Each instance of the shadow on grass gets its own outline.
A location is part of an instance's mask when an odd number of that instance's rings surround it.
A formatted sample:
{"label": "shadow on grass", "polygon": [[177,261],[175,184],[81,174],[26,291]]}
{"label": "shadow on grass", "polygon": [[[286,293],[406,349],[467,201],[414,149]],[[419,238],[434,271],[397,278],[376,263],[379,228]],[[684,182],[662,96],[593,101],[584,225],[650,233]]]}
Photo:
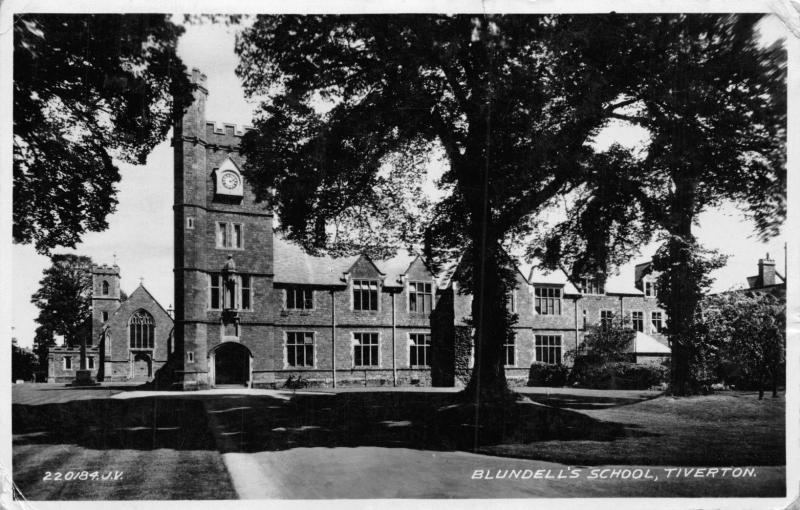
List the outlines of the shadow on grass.
{"label": "shadow on grass", "polygon": [[14,444],[74,444],[93,449],[141,449],[171,448],[178,450],[214,449],[223,452],[257,452],[316,446],[331,447],[376,446],[439,450],[471,450],[477,447],[503,443],[528,443],[555,439],[605,441],[647,433],[625,425],[598,420],[577,412],[524,402],[501,406],[482,407],[477,414],[474,406],[462,402],[457,394],[416,392],[412,393],[360,392],[335,394],[298,394],[285,399],[260,395],[200,396],[196,395],[123,399],[98,399],[39,405],[14,404],[12,408]]}
{"label": "shadow on grass", "polygon": [[207,424],[206,415],[201,404],[197,400],[161,398],[121,399],[97,398],[38,405],[12,404],[12,430],[15,444],[74,444],[88,448],[101,450],[122,449],[150,450],[160,448],[170,448],[178,450],[201,450],[214,448],[214,441]]}
{"label": "shadow on grass", "polygon": [[640,397],[625,397],[586,395],[558,394],[527,393],[525,395],[532,400],[545,405],[562,409],[588,410],[609,408],[629,405],[652,399],[660,396],[660,393],[653,393],[652,396],[648,395]]}
{"label": "shadow on grass", "polygon": [[72,391],[85,391],[83,390],[92,391],[100,390],[107,391],[119,391],[123,392],[136,391],[140,391],[148,389],[147,383],[143,382],[142,384],[109,385],[83,386],[71,386],[67,384],[57,387],[37,388],[37,391],[63,391],[67,390]]}

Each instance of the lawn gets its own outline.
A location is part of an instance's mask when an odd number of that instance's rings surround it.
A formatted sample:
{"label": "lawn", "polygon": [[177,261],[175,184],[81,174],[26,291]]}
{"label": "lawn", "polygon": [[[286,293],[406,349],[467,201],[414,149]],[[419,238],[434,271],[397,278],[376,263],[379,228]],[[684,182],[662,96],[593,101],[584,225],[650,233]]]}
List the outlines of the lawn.
{"label": "lawn", "polygon": [[607,406],[601,405],[587,408],[586,400],[601,398],[596,395],[557,395],[538,392],[526,395],[531,399],[564,408],[578,408],[582,414],[601,422],[621,424],[625,433],[609,441],[596,441],[577,438],[565,441],[540,441],[533,443],[505,443],[481,447],[480,451],[490,454],[529,458],[584,465],[603,464],[689,465],[718,466],[745,465],[785,465],[785,399],[782,393],[779,398],[759,400],[756,392],[722,392],[714,395],[677,398],[662,396],[652,399],[614,403]]}
{"label": "lawn", "polygon": [[365,391],[297,395],[287,400],[263,397],[212,398],[204,401],[218,428],[236,440],[221,445],[222,451],[251,452],[284,450],[298,447],[377,446],[453,451],[460,450],[502,456],[547,460],[572,465],[597,465],[601,464],[715,466],[748,465],[785,465],[785,403],[783,398],[758,400],[755,393],[731,392],[715,395],[675,399],[651,392],[579,390],[522,391],[529,400],[505,409],[485,409],[479,415],[476,435],[475,407],[459,403],[455,393]]}
{"label": "lawn", "polygon": [[[785,398],[758,400],[756,393],[736,392],[676,399],[652,392],[522,388],[523,399],[511,406],[480,409],[476,419],[476,407],[460,402],[458,393],[433,389],[402,390],[368,389],[328,392],[255,392],[236,395],[187,393],[176,395],[126,394],[135,398],[112,398],[114,394],[134,388],[70,389],[54,385],[30,385],[12,390],[14,480],[26,498],[33,500],[90,499],[234,499],[236,495],[223,455],[285,453],[323,447],[334,456],[337,448],[373,447],[422,452],[469,452],[554,462],[574,466],[611,465],[670,466],[784,466]],[[45,480],[48,472],[84,471],[123,472],[121,480]]]}
{"label": "lawn", "polygon": [[[33,500],[224,499],[234,499],[236,494],[208,427],[202,403],[194,399],[161,399],[147,398],[128,400],[110,399],[111,395],[133,387],[99,387],[88,389],[67,388],[62,385],[19,385],[12,389],[13,479],[25,499]],[[69,479],[83,471],[96,474],[96,479]],[[119,474],[120,478],[103,480],[108,473]]]}

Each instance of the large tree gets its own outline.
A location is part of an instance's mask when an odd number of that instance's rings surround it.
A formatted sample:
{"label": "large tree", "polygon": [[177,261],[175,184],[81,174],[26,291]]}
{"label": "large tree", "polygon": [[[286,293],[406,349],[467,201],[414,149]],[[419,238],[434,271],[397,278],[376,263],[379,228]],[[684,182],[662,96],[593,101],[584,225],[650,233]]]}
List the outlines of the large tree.
{"label": "large tree", "polygon": [[35,382],[35,377],[40,365],[35,353],[19,346],[16,338],[12,338],[12,362],[11,360],[12,369],[11,378],[12,382],[19,380]]}
{"label": "large tree", "polygon": [[65,345],[70,347],[81,346],[81,369],[85,369],[85,355],[86,339],[92,335],[91,315],[92,283],[91,267],[92,261],[89,257],[70,254],[54,254],[51,258],[51,266],[43,271],[43,277],[39,283],[39,289],[32,295],[32,302],[40,309],[36,321],[41,325],[37,330],[37,345],[44,346],[52,344],[52,334],[63,335]]}
{"label": "large tree", "polygon": [[191,86],[176,52],[177,40],[183,29],[171,23],[167,15],[119,15],[21,14],[14,19],[13,166],[13,237],[16,242],[34,244],[38,252],[48,253],[57,246],[74,247],[86,231],[101,231],[107,227],[106,216],[113,212],[117,202],[115,185],[121,177],[113,159],[142,165],[153,148],[164,139],[171,126],[171,110],[174,98],[191,98]]}
{"label": "large tree", "polygon": [[[648,30],[630,41],[639,57],[629,62],[629,71],[640,78],[625,94],[631,101],[626,111],[613,113],[611,117],[643,127],[649,134],[642,156],[638,158],[619,147],[612,147],[605,158],[620,162],[595,171],[567,221],[554,230],[547,243],[549,264],[570,259],[574,274],[594,269],[606,270],[610,262],[622,262],[637,251],[629,249],[659,235],[663,243],[653,262],[653,269],[659,273],[658,296],[668,315],[668,331],[672,352],[671,391],[677,394],[691,393],[693,384],[691,367],[698,349],[692,327],[700,301],[710,282],[708,273],[724,264],[724,258],[700,245],[694,230],[701,212],[731,201],[754,219],[757,231],[764,239],[777,233],[785,215],[786,183],[785,154],[786,130],[786,56],[779,43],[767,48],[760,46],[757,26],[763,15],[662,15],[647,19]],[[576,252],[576,245],[595,248]]]}
{"label": "large tree", "polygon": [[[502,351],[503,340],[512,334],[513,316],[507,312],[507,296],[514,282],[504,243],[527,230],[531,219],[552,199],[574,187],[592,163],[593,152],[587,142],[611,114],[627,102],[619,99],[633,77],[620,67],[630,55],[630,22],[613,16],[429,15],[365,16],[260,16],[239,38],[236,49],[241,59],[238,71],[248,95],[266,97],[254,130],[244,137],[242,151],[247,159],[245,173],[261,198],[276,209],[285,235],[314,252],[337,244],[336,225],[358,230],[349,247],[354,250],[372,246],[377,232],[385,234],[387,221],[406,211],[386,205],[385,182],[394,176],[384,165],[391,155],[420,156],[439,146],[448,166],[438,184],[450,194],[436,206],[428,237],[440,250],[455,249],[462,253],[466,288],[474,297],[472,305],[476,359],[467,394],[506,394]],[[409,229],[396,229],[397,236],[382,241],[408,242]]]}
{"label": "large tree", "polygon": [[705,361],[707,366],[718,373],[724,368],[727,373],[732,365],[740,371],[739,381],[753,385],[759,390],[759,399],[763,398],[764,390],[768,383],[771,387],[773,397],[778,397],[778,386],[785,368],[785,352],[786,306],[784,301],[768,293],[746,291],[742,292],[730,292],[708,297],[703,300],[695,328],[697,335],[703,338],[707,353]]}
{"label": "large tree", "polygon": [[40,324],[36,329],[33,344],[33,350],[37,357],[39,368],[46,370],[48,366],[48,360],[50,349],[56,346],[54,333],[46,326]]}

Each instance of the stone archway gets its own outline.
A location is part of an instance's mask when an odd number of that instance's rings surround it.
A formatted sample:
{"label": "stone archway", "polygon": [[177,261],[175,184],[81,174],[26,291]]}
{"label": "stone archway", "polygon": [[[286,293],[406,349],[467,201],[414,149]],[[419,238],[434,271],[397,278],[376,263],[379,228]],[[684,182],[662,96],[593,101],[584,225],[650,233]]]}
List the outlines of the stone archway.
{"label": "stone archway", "polygon": [[213,382],[214,386],[234,385],[249,386],[251,379],[251,366],[252,354],[248,348],[237,342],[223,342],[214,348],[209,354],[209,365],[213,372]]}
{"label": "stone archway", "polygon": [[149,380],[152,376],[152,358],[150,354],[146,352],[135,352],[131,364],[131,379],[136,380]]}

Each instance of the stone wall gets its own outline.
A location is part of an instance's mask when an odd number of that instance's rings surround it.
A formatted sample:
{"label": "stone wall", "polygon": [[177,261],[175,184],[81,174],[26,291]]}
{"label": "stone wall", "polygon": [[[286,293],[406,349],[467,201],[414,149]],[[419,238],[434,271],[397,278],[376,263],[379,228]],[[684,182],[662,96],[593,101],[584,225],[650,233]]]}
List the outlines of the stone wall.
{"label": "stone wall", "polygon": [[[80,348],[60,347],[55,347],[50,350],[48,357],[48,364],[47,383],[70,383],[76,378],[76,372],[80,367]],[[101,366],[101,352],[97,346],[86,348],[87,364],[87,369],[90,370],[93,378],[97,380],[98,372]],[[70,358],[71,362],[71,368],[65,368],[65,358]],[[94,366],[91,368],[90,360],[92,358]]]}

